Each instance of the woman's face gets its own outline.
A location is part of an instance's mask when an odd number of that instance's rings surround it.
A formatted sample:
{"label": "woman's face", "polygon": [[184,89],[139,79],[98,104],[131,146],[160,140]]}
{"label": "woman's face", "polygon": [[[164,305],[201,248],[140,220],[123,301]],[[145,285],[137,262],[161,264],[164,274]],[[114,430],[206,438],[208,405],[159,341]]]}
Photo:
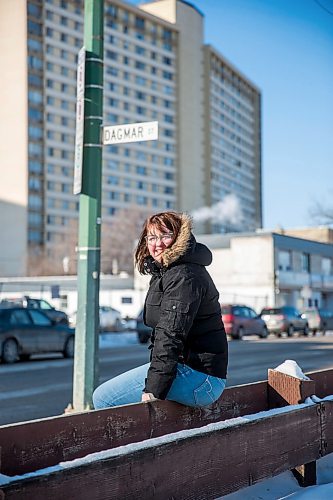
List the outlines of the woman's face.
{"label": "woman's face", "polygon": [[153,226],[149,226],[148,229],[146,239],[148,250],[150,254],[157,262],[162,263],[162,257],[164,250],[172,245],[174,241],[175,237],[173,233],[167,228],[163,226],[162,230],[157,229],[157,227]]}

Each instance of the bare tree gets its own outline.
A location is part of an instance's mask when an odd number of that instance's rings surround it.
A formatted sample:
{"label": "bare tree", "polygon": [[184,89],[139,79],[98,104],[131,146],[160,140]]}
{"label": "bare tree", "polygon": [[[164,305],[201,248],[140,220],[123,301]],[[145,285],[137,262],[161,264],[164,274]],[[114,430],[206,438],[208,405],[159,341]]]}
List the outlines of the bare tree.
{"label": "bare tree", "polygon": [[310,216],[315,222],[320,224],[323,225],[332,225],[333,223],[333,206],[328,204],[324,201],[325,202],[320,202],[318,200],[314,201],[309,211]]}
{"label": "bare tree", "polygon": [[66,228],[66,232],[58,237],[50,246],[34,246],[29,248],[28,263],[28,275],[33,276],[53,275],[76,274],[77,266],[77,258],[76,254],[78,223],[77,219],[71,219],[69,226]]}
{"label": "bare tree", "polygon": [[135,242],[141,231],[143,223],[148,214],[148,209],[139,209],[135,206],[119,210],[115,215],[110,222],[106,222],[102,224],[101,246],[101,268],[102,272],[116,274],[117,272],[124,271],[133,274],[134,270],[134,262],[133,258],[134,254]]}
{"label": "bare tree", "polygon": [[[134,269],[134,254],[135,242],[141,231],[144,220],[151,211],[144,208],[133,207],[121,209],[117,211],[110,221],[102,223],[101,238],[101,272],[108,274],[116,274],[123,271],[133,275]],[[78,220],[73,218],[64,235],[59,235],[59,239],[52,243],[52,246],[46,247],[34,247],[30,249],[29,254],[28,272],[29,276],[50,275],[76,274],[77,270],[77,256],[76,249],[78,242]]]}

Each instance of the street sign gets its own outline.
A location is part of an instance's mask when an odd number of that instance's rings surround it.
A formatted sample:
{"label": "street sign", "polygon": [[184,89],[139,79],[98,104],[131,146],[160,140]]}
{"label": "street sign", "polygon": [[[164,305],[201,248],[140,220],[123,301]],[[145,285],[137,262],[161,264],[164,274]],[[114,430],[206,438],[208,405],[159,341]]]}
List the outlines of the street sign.
{"label": "street sign", "polygon": [[134,123],[121,125],[111,126],[107,126],[103,128],[103,144],[106,145],[122,143],[137,142],[141,141],[156,140],[158,139],[158,121],[150,122]]}
{"label": "street sign", "polygon": [[78,57],[77,82],[77,91],[76,114],[76,124],[75,147],[74,172],[74,180],[73,193],[77,194],[81,193],[82,181],[83,146],[84,122],[84,98],[85,76],[85,60],[86,52],[84,47],[82,47],[79,52]]}

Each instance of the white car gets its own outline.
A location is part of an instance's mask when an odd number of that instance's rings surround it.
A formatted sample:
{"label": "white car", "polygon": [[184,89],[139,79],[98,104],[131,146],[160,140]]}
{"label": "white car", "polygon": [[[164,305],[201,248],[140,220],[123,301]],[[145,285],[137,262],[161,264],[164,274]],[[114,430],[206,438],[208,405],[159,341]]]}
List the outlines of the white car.
{"label": "white car", "polygon": [[99,310],[100,330],[103,331],[120,331],[123,325],[120,311],[117,310],[109,306],[100,306]]}
{"label": "white car", "polygon": [[[100,330],[101,332],[110,331],[121,331],[123,328],[123,323],[120,311],[117,310],[109,306],[99,306],[99,316]],[[76,317],[77,313],[76,312],[70,315],[69,321],[71,326],[76,326]]]}

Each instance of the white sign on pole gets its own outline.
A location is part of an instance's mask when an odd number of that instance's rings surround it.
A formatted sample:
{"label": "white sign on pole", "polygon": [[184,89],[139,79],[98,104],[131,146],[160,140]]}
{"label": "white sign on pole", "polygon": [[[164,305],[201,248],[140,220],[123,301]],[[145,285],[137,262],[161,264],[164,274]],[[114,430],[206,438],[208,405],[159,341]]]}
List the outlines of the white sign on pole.
{"label": "white sign on pole", "polygon": [[82,181],[83,146],[84,124],[84,98],[85,76],[85,56],[86,52],[84,47],[82,47],[79,52],[78,57],[77,80],[77,91],[76,114],[76,124],[75,147],[74,172],[74,180],[73,193],[77,194],[81,193]]}
{"label": "white sign on pole", "polygon": [[111,126],[107,126],[103,128],[103,144],[106,145],[122,143],[137,142],[141,141],[156,140],[158,139],[158,121],[150,122],[134,123],[121,125]]}

